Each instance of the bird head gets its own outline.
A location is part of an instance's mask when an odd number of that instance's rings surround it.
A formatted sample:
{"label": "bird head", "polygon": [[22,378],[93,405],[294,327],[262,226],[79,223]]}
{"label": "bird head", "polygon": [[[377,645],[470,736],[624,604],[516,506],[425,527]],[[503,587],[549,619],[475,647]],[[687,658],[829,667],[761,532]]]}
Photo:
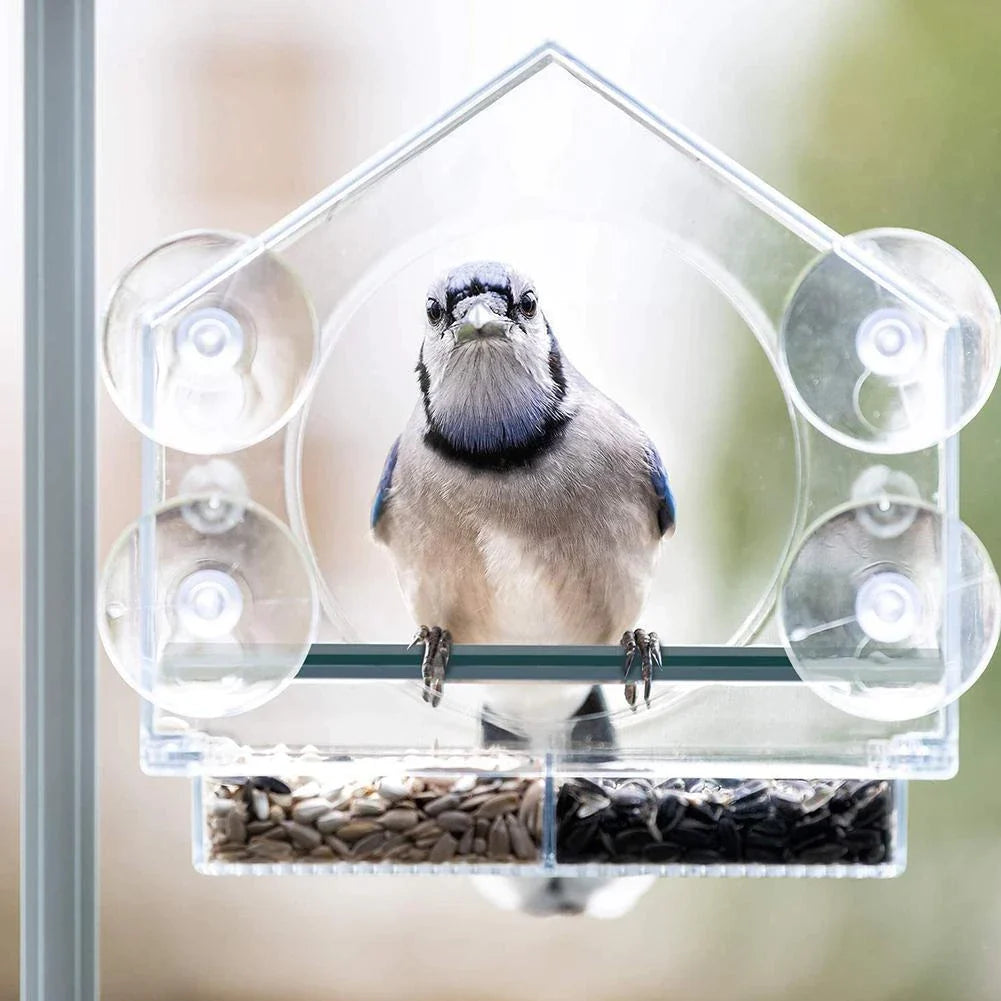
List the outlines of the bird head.
{"label": "bird head", "polygon": [[540,305],[534,283],[508,265],[489,261],[469,263],[452,269],[430,284],[425,305],[425,328],[418,371],[429,426],[458,450],[479,453],[521,446],[544,431],[547,420],[551,420],[567,390],[560,352]]}
{"label": "bird head", "polygon": [[534,285],[528,278],[503,263],[486,261],[470,263],[454,268],[438,278],[429,288],[425,305],[426,325],[424,344],[425,363],[434,370],[456,365],[456,360],[464,354],[496,355],[502,352],[527,359],[545,359],[549,351],[549,339],[545,317],[540,308]]}

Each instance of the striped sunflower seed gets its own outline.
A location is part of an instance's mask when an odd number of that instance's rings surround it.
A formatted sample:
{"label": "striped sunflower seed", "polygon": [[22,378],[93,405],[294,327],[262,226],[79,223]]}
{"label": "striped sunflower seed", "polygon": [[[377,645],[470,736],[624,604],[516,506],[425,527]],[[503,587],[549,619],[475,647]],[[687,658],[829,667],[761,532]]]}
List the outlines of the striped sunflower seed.
{"label": "striped sunflower seed", "polygon": [[519,804],[519,796],[514,793],[505,792],[494,795],[479,807],[476,811],[476,816],[489,819],[495,818],[512,811],[516,810]]}
{"label": "striped sunflower seed", "polygon": [[255,844],[251,844],[248,849],[250,854],[257,857],[277,861],[282,861],[290,859],[293,853],[292,845],[287,842],[282,842],[270,840],[263,840]]}
{"label": "striped sunflower seed", "polygon": [[441,831],[434,819],[430,819],[421,822],[409,830],[409,834],[412,840],[416,840],[427,835],[428,833]]}
{"label": "striped sunflower seed", "polygon": [[494,821],[491,827],[488,842],[488,853],[491,858],[498,859],[508,854],[510,849],[510,840],[507,825],[502,817],[498,816]]}
{"label": "striped sunflower seed", "polygon": [[319,831],[312,827],[292,821],[285,821],[282,825],[293,844],[302,849],[311,850],[320,845],[323,839]]}
{"label": "striped sunflower seed", "polygon": [[395,831],[405,831],[417,826],[420,817],[415,809],[401,809],[391,809],[381,816],[380,822],[386,830]]}
{"label": "striped sunflower seed", "polygon": [[351,852],[351,847],[345,842],[339,838],[333,835],[328,835],[324,840],[326,845],[338,856],[344,858],[348,857]]}
{"label": "striped sunflower seed", "polygon": [[387,840],[387,836],[386,832],[380,830],[372,833],[364,837],[353,845],[351,853],[351,857],[355,859],[362,859],[367,858],[377,853]]}
{"label": "striped sunflower seed", "polygon": [[474,823],[473,818],[468,814],[461,811],[454,810],[452,811],[445,811],[437,815],[436,820],[437,824],[444,830],[456,834],[461,834],[468,830],[472,830]]}
{"label": "striped sunflower seed", "polygon": [[323,834],[330,834],[335,832],[349,823],[351,818],[348,814],[342,811],[330,810],[317,817],[314,821],[316,828]]}
{"label": "striped sunflower seed", "polygon": [[356,816],[377,816],[386,812],[387,804],[380,797],[374,796],[367,796],[360,799],[356,799],[351,806],[351,813]]}
{"label": "striped sunflower seed", "polygon": [[451,794],[448,794],[438,797],[424,806],[424,812],[430,817],[434,817],[445,811],[456,809],[460,803],[459,797]]}
{"label": "striped sunflower seed", "polygon": [[525,827],[518,818],[512,815],[507,815],[506,822],[510,845],[515,855],[522,860],[528,860],[536,857],[537,853],[535,846]]}
{"label": "striped sunflower seed", "polygon": [[320,816],[330,811],[330,805],[328,801],[322,798],[316,797],[299,801],[292,807],[292,819],[296,822],[302,824],[310,824]]}
{"label": "striped sunflower seed", "polygon": [[337,834],[340,839],[351,844],[372,833],[381,830],[381,825],[374,821],[359,819],[352,821],[338,829]]}
{"label": "striped sunflower seed", "polygon": [[428,857],[428,861],[433,864],[440,864],[448,861],[452,859],[457,849],[458,843],[454,837],[446,831],[435,843],[432,848]]}
{"label": "striped sunflower seed", "polygon": [[534,812],[541,799],[542,793],[542,786],[540,782],[532,782],[528,787],[521,801],[518,812],[519,818],[523,825],[529,830],[532,826],[534,816]]}
{"label": "striped sunflower seed", "polygon": [[243,844],[247,839],[247,827],[245,821],[237,811],[233,811],[228,816],[226,822],[226,830],[227,838],[230,842]]}
{"label": "striped sunflower seed", "polygon": [[271,804],[267,794],[263,790],[253,789],[251,792],[251,804],[253,813],[257,820],[263,821],[268,819],[271,808]]}

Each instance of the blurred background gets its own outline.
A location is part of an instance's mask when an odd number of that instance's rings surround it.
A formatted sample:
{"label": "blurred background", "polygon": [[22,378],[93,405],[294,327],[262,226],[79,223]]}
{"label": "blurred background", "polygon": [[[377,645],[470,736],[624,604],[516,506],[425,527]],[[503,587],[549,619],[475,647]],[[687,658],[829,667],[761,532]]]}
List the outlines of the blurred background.
{"label": "blurred background", "polygon": [[[689,126],[841,232],[900,225],[933,233],[962,250],[1001,290],[1001,206],[995,177],[1001,158],[1001,10],[989,1],[888,0],[620,3],[509,0],[503,7],[465,2],[321,2],[100,0],[97,25],[97,298],[102,307],[120,270],[168,235],[196,227],[256,233],[400,134],[422,123],[549,36],[638,97]],[[1001,807],[992,772],[1001,741],[993,714],[1001,707],[1001,671],[989,671],[962,703],[962,773],[949,783],[911,784],[909,871],[894,882],[660,881],[628,916],[612,924],[585,919],[540,921],[495,911],[462,879],[210,879],[196,876],[189,864],[189,790],[186,782],[146,778],[137,769],[137,699],[101,659],[101,926],[103,998],[178,999],[498,998],[524,993],[541,998],[870,999],[996,998],[1001,967]],[[716,553],[782,526],[782,518],[739,485],[747,441],[726,427],[753,427],[768,441],[783,442],[787,421],[757,347],[748,338],[720,379],[719,427],[700,489],[715,492]],[[0,4],[0,198],[0,296],[9,363],[0,372],[0,448],[5,470],[20,470],[20,10]],[[1001,524],[993,517],[1001,474],[1001,394],[962,436],[964,518],[1001,563]],[[139,481],[137,438],[101,392],[101,556],[136,512],[137,499],[119,484]],[[1,480],[4,650],[11,665],[18,662],[20,476]],[[16,996],[16,810],[0,812],[0,942],[0,997]],[[17,788],[18,672],[11,668],[0,709],[0,781]],[[765,549],[747,567],[748,574],[768,571]],[[767,475],[781,475],[785,453],[778,447]],[[671,443],[684,466],[685,442]]]}

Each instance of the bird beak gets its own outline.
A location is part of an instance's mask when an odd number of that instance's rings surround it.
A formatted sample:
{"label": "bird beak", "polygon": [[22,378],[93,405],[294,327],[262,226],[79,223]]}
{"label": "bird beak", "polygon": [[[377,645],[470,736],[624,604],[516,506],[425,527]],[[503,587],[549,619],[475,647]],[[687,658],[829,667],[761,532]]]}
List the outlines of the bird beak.
{"label": "bird beak", "polygon": [[500,316],[487,306],[482,303],[476,303],[452,329],[456,345],[460,345],[478,339],[506,336],[512,324],[508,319]]}

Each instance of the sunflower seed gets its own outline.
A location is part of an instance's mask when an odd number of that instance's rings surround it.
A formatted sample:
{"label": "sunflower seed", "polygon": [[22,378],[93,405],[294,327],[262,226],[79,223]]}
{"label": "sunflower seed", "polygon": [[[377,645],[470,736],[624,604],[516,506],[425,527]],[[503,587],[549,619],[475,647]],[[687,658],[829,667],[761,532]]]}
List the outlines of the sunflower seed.
{"label": "sunflower seed", "polygon": [[383,850],[388,851],[402,845],[409,845],[410,841],[406,833],[389,835],[383,846]]}
{"label": "sunflower seed", "polygon": [[353,801],[351,808],[352,814],[358,816],[376,816],[382,814],[386,811],[387,803],[380,798],[375,796],[369,796]]}
{"label": "sunflower seed", "polygon": [[406,798],[409,794],[409,790],[403,782],[396,781],[389,779],[382,779],[377,786],[380,795],[385,799],[391,802]]}
{"label": "sunflower seed", "polygon": [[287,842],[282,842],[270,840],[263,840],[256,843],[251,843],[248,847],[248,851],[251,855],[273,860],[286,860],[291,858],[293,853],[292,845]]}
{"label": "sunflower seed", "polygon": [[499,815],[494,821],[490,829],[488,844],[488,854],[495,859],[507,855],[510,849],[510,841],[507,826],[503,818]]}
{"label": "sunflower seed", "polygon": [[383,846],[387,839],[387,834],[382,831],[378,831],[366,836],[354,844],[351,854],[353,858],[363,858],[375,854]]}
{"label": "sunflower seed", "polygon": [[456,794],[464,794],[472,791],[476,784],[476,775],[470,774],[461,777],[454,782],[452,786],[452,792]]}
{"label": "sunflower seed", "polygon": [[381,826],[376,822],[368,820],[354,820],[338,829],[337,834],[340,839],[346,842],[353,843],[370,834],[376,831],[381,830]]}
{"label": "sunflower seed", "polygon": [[429,819],[421,822],[409,830],[410,839],[416,840],[432,832],[437,833],[441,831],[434,819]]}
{"label": "sunflower seed", "polygon": [[314,828],[292,821],[286,821],[281,824],[293,844],[302,849],[311,850],[319,845],[322,841],[322,835]]}
{"label": "sunflower seed", "polygon": [[213,854],[213,861],[225,862],[230,863],[244,861],[248,861],[248,855],[245,849],[238,847],[231,847],[227,848],[222,848]]}
{"label": "sunflower seed", "polygon": [[413,850],[409,844],[397,845],[390,849],[386,846],[383,847],[382,858],[388,861],[393,860],[401,860]]}
{"label": "sunflower seed", "polygon": [[333,810],[329,810],[315,818],[313,822],[318,830],[323,834],[329,834],[335,832],[349,822],[351,818],[348,814],[341,811]]}
{"label": "sunflower seed", "polygon": [[321,791],[318,783],[314,781],[310,781],[292,791],[292,797],[293,801],[310,799],[318,797]]}
{"label": "sunflower seed", "polygon": [[257,820],[261,821],[268,820],[271,806],[268,796],[264,791],[255,788],[251,790],[251,804],[253,813]]}
{"label": "sunflower seed", "polygon": [[611,805],[611,800],[604,797],[587,797],[581,803],[577,811],[577,816],[581,819],[585,819],[605,809]]}
{"label": "sunflower seed", "polygon": [[292,820],[302,824],[309,824],[331,809],[328,801],[322,798],[316,797],[303,800],[295,804],[292,809]]}
{"label": "sunflower seed", "polygon": [[510,845],[513,852],[517,858],[524,860],[536,858],[537,852],[535,846],[525,827],[518,818],[509,814],[506,819]]}
{"label": "sunflower seed", "polygon": [[460,802],[459,797],[451,794],[447,794],[436,798],[431,801],[424,806],[424,812],[430,817],[434,817],[443,812],[456,809]]}
{"label": "sunflower seed", "polygon": [[518,794],[506,793],[497,793],[476,809],[476,816],[488,819],[494,818],[517,809],[519,802]]}
{"label": "sunflower seed", "polygon": [[251,785],[256,788],[280,795],[291,795],[291,788],[284,782],[276,778],[267,776],[259,776],[251,780]]}
{"label": "sunflower seed", "polygon": [[458,808],[464,811],[473,811],[478,807],[490,800],[495,794],[492,792],[484,792],[464,798]]}
{"label": "sunflower seed", "polygon": [[434,844],[428,857],[428,861],[433,864],[440,864],[450,860],[454,856],[458,843],[454,837],[445,831],[441,836]]}
{"label": "sunflower seed", "polygon": [[477,855],[484,855],[487,850],[487,842],[485,838],[479,837],[475,837],[473,843],[473,852]]}
{"label": "sunflower seed", "polygon": [[334,851],[327,844],[321,844],[310,851],[310,857],[323,860],[329,860],[335,857]]}
{"label": "sunflower seed", "polygon": [[245,822],[238,812],[234,811],[229,814],[226,823],[226,830],[228,841],[236,843],[244,843],[247,838],[247,828]]}
{"label": "sunflower seed", "polygon": [[384,828],[391,831],[405,831],[417,826],[419,819],[418,813],[411,809],[393,808],[382,815],[379,821]]}
{"label": "sunflower seed", "polygon": [[461,834],[466,831],[472,829],[474,824],[473,818],[466,813],[454,810],[452,811],[445,811],[437,815],[435,819],[437,824],[444,830],[456,834]]}
{"label": "sunflower seed", "polygon": [[468,828],[462,835],[458,842],[457,853],[462,856],[468,855],[472,850],[474,839],[474,832],[472,828]]}
{"label": "sunflower seed", "polygon": [[325,844],[334,851],[335,854],[342,858],[350,855],[351,848],[348,844],[337,837],[329,834],[324,840]]}
{"label": "sunflower seed", "polygon": [[542,792],[542,784],[539,782],[532,782],[528,786],[519,806],[518,816],[523,825],[527,828],[531,828],[535,810],[541,798]]}

